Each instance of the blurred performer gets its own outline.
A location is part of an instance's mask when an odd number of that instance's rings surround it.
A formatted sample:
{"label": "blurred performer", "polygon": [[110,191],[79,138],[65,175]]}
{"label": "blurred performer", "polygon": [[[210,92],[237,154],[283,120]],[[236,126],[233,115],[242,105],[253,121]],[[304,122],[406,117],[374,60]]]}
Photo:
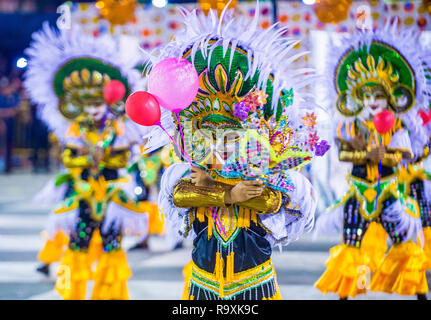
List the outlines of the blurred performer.
{"label": "blurred performer", "polygon": [[[153,63],[168,57],[181,57],[191,62],[199,75],[199,91],[193,103],[179,114],[176,124],[184,133],[184,148],[194,163],[176,163],[169,167],[163,175],[159,197],[159,208],[183,236],[194,235],[192,260],[186,273],[185,299],[251,299],[256,300],[281,298],[271,257],[273,246],[286,244],[298,238],[313,225],[316,203],[310,182],[297,171],[291,169],[307,164],[316,153],[322,152],[322,145],[314,130],[315,118],[313,113],[299,115],[300,109],[313,105],[304,101],[300,91],[310,79],[300,70],[291,71],[291,51],[295,43],[280,36],[284,30],[271,27],[262,32],[258,27],[259,6],[253,20],[218,20],[214,11],[207,17],[197,15],[196,11],[184,12],[186,29],[161,50],[161,56],[154,59]],[[247,144],[257,147],[247,154]]]}
{"label": "blurred performer", "polygon": [[[129,159],[131,147],[136,143],[143,144],[141,128],[129,121],[124,115],[124,100],[134,86],[139,85],[140,75],[133,67],[138,60],[124,61],[113,38],[107,37],[94,38],[73,30],[57,33],[45,24],[42,30],[33,35],[33,42],[26,52],[29,57],[29,63],[25,83],[34,102],[41,107],[41,116],[58,138],[64,149],[62,157],[63,165],[68,169],[80,169],[80,174],[73,179],[73,189],[55,211],[52,229],[57,232],[62,224],[69,237],[69,246],[60,263],[56,285],[56,289],[64,299],[86,299],[86,282],[93,278],[95,282],[91,299],[128,299],[127,279],[132,275],[121,242],[123,234],[135,234],[145,237],[148,229],[148,216],[142,208],[129,198],[123,189],[123,185],[127,180],[124,172]],[[92,261],[89,251],[90,242],[96,231],[100,232],[103,249],[94,275],[91,266]]]}
{"label": "blurred performer", "polygon": [[[415,128],[417,132],[411,132],[411,134],[419,135],[424,128],[427,136],[425,147],[421,148],[419,144],[417,150],[415,153],[415,157],[409,162],[400,167],[399,174],[400,191],[412,196],[418,202],[423,231],[423,239],[419,239],[423,244],[423,250],[424,250],[428,260],[427,269],[431,269],[431,173],[424,169],[424,161],[429,157],[430,151],[431,123],[431,111],[420,110],[419,114],[423,122],[421,127],[419,121]],[[431,70],[426,69],[426,73],[430,74]]]}
{"label": "blurred performer", "polygon": [[[404,295],[418,295],[419,299],[426,298],[425,294],[428,290],[425,274],[425,256],[420,246],[413,242],[414,237],[421,234],[420,212],[416,201],[398,189],[397,166],[404,161],[410,161],[419,149],[423,148],[428,139],[422,130],[415,130],[421,122],[417,111],[427,105],[425,81],[421,66],[425,58],[416,44],[417,34],[397,30],[395,25],[387,25],[382,31],[364,31],[346,40],[345,45],[337,56],[333,68],[335,72],[333,82],[338,96],[335,105],[336,112],[342,119],[338,122],[336,139],[339,144],[339,160],[353,163],[352,171],[347,177],[350,188],[343,198],[318,219],[317,232],[330,231],[331,227],[343,232],[343,243],[331,249],[326,271],[314,285],[323,293],[336,292],[342,300],[366,292],[368,286],[371,290]],[[388,235],[393,244],[388,252],[386,241]],[[364,281],[372,271],[371,284]]]}
{"label": "blurred performer", "polygon": [[159,176],[162,169],[161,150],[157,150],[145,155],[141,155],[141,152],[137,152],[133,163],[128,169],[134,180],[134,188],[133,192],[136,197],[136,201],[140,202],[141,207],[145,207],[149,215],[149,227],[147,237],[135,245],[129,250],[144,249],[148,249],[148,237],[153,234],[162,235],[164,228],[164,219],[163,215],[160,215],[157,204],[157,199]]}
{"label": "blurred performer", "polygon": [[[50,265],[61,260],[67,248],[69,241],[70,228],[74,221],[65,221],[56,219],[55,211],[52,211],[49,216],[47,225],[41,236],[45,239],[44,245],[38,254],[38,259],[42,264],[35,269],[46,276],[50,276]],[[74,189],[74,181],[79,178],[82,170],[78,168],[76,169],[65,170],[50,181],[36,194],[33,200],[36,203],[52,206],[57,206],[71,195]],[[95,230],[92,236],[88,250],[90,258],[91,264],[100,258],[102,251],[102,240],[100,236],[99,230]]]}

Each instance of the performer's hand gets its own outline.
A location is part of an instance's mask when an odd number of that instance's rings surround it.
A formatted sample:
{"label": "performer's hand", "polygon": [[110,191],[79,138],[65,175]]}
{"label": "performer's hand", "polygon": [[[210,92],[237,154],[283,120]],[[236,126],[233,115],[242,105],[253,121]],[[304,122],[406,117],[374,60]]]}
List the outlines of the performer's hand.
{"label": "performer's hand", "polygon": [[357,150],[365,150],[366,148],[367,142],[366,144],[365,136],[362,134],[355,136],[352,140],[351,144],[354,149]]}
{"label": "performer's hand", "polygon": [[78,149],[78,155],[80,156],[84,156],[90,154],[90,147],[87,145],[84,146]]}
{"label": "performer's hand", "polygon": [[197,167],[192,167],[190,171],[191,171],[190,178],[191,176],[191,182],[197,186],[210,186],[214,180],[213,180],[207,172]]}
{"label": "performer's hand", "polygon": [[402,158],[405,160],[411,160],[412,158],[412,154],[409,152],[407,152],[403,151],[402,154]]}
{"label": "performer's hand", "polygon": [[225,195],[225,204],[232,204],[246,201],[253,198],[260,196],[264,188],[261,182],[257,181],[242,181],[239,183],[229,191]]}
{"label": "performer's hand", "polygon": [[377,147],[368,152],[367,153],[366,158],[374,162],[378,162],[383,159],[386,151],[384,147]]}
{"label": "performer's hand", "polygon": [[96,148],[92,155],[93,159],[95,163],[98,163],[103,160],[104,156],[104,150],[101,148]]}

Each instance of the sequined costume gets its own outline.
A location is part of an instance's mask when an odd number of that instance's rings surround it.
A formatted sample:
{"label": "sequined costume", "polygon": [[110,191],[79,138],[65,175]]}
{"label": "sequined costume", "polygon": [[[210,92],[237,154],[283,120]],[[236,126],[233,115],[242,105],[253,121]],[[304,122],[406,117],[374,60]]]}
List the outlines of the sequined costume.
{"label": "sequined costume", "polygon": [[400,189],[404,192],[409,195],[417,201],[419,208],[422,227],[423,238],[419,238],[418,241],[423,244],[423,249],[428,259],[427,270],[431,269],[431,174],[424,168],[424,161],[429,155],[429,146],[426,146],[421,154],[417,156],[409,163],[404,165],[399,168],[399,179]]}
{"label": "sequined costume", "polygon": [[[191,157],[193,166],[205,171],[211,181],[205,186],[194,184],[190,178],[191,168],[190,163],[177,163],[170,166],[163,175],[159,197],[159,209],[184,237],[193,237],[192,260],[184,270],[186,280],[183,299],[209,300],[216,299],[281,299],[271,255],[273,246],[286,244],[295,240],[312,227],[316,203],[310,182],[301,174],[293,169],[309,163],[317,149],[325,148],[314,130],[312,102],[304,103],[301,89],[310,80],[303,70],[291,71],[293,42],[280,36],[283,29],[275,31],[274,26],[264,31],[259,30],[257,23],[259,8],[253,21],[229,19],[217,18],[215,12],[210,11],[209,17],[198,15],[196,11],[184,12],[186,29],[162,49],[160,57],[153,57],[153,62],[170,57],[181,57],[190,61],[194,66],[199,76],[199,91],[193,103],[179,114],[176,124],[182,127],[184,139],[182,146]],[[266,186],[260,196],[253,197],[246,201],[231,204],[226,202],[226,195],[246,179],[261,181]],[[302,121],[308,121],[310,126],[304,126]],[[248,161],[256,161],[254,166]]]}
{"label": "sequined costume", "polygon": [[[128,180],[125,170],[129,159],[131,147],[136,143],[144,143],[140,138],[147,132],[127,119],[124,114],[124,105],[125,97],[140,82],[140,74],[132,68],[139,60],[139,56],[134,62],[130,55],[127,61],[123,59],[113,38],[96,38],[82,34],[79,30],[73,30],[56,32],[45,23],[42,30],[34,34],[32,42],[26,53],[30,59],[24,83],[33,101],[40,106],[39,114],[58,138],[63,148],[62,163],[69,172],[78,170],[79,174],[73,177],[72,188],[54,212],[56,225],[62,225],[68,232],[69,241],[68,248],[61,260],[57,275],[56,289],[64,299],[86,299],[87,280],[95,280],[91,299],[128,299],[127,280],[131,275],[125,253],[120,245],[123,234],[139,235],[145,237],[148,229],[148,217],[144,209],[135,203],[124,190],[124,185]],[[108,104],[104,89],[115,80],[124,88],[125,94]],[[98,257],[97,265],[93,265],[94,260],[89,249],[91,240],[96,233],[100,233],[103,250]]]}
{"label": "sequined costume", "polygon": [[[36,270],[49,275],[49,265],[55,262],[59,262],[66,251],[69,241],[70,229],[71,223],[57,218],[55,213],[52,210],[49,215],[47,223],[42,235],[45,241],[44,245],[38,254],[38,260],[44,264]],[[35,196],[33,202],[55,207],[70,195],[73,191],[74,180],[80,175],[80,169],[76,170],[66,171],[60,173],[53,179],[48,182]],[[102,251],[100,232],[95,232],[90,242],[89,254],[92,261],[98,260]]]}
{"label": "sequined costume", "polygon": [[[334,110],[339,118],[335,138],[338,143],[340,161],[350,162],[353,166],[347,177],[349,188],[344,197],[317,219],[317,234],[332,231],[343,232],[343,243],[331,248],[326,270],[314,286],[324,293],[335,292],[341,298],[354,297],[358,294],[365,293],[367,289],[405,295],[425,294],[428,290],[425,274],[425,263],[424,254],[420,246],[414,242],[416,236],[421,234],[420,211],[417,202],[400,188],[398,166],[413,157],[418,149],[424,146],[423,130],[414,129],[420,120],[417,112],[428,103],[423,93],[427,90],[420,67],[423,60],[422,52],[412,45],[416,34],[400,31],[394,25],[387,25],[384,29],[375,31],[362,31],[350,37],[341,49],[333,68],[333,82],[337,96]],[[377,113],[373,110],[390,110],[395,119],[391,129],[385,133],[379,133],[373,120]],[[384,152],[380,158],[369,156],[378,149]],[[387,252],[387,236],[393,244]],[[371,273],[371,283],[366,280]]]}

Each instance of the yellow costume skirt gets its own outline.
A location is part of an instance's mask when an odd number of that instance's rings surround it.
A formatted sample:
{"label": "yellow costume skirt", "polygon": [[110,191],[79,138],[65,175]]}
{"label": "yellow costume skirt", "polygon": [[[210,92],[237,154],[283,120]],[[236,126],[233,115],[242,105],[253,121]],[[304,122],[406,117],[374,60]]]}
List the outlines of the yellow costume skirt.
{"label": "yellow costume skirt", "polygon": [[163,234],[164,230],[164,216],[161,214],[159,214],[158,205],[150,202],[149,201],[145,201],[140,203],[139,207],[143,209],[149,216],[149,226],[148,235],[154,234],[161,235]]}
{"label": "yellow costume skirt", "polygon": [[314,286],[325,294],[329,292],[337,293],[340,298],[354,297],[358,294],[366,293],[366,281],[367,273],[371,272],[370,263],[370,258],[358,248],[350,246],[344,244],[340,244],[330,249],[330,257],[326,263],[327,269]]}
{"label": "yellow costume skirt", "polygon": [[193,261],[192,260],[188,262],[183,269],[184,285],[182,300],[188,300],[189,297],[190,281],[192,274]]}
{"label": "yellow costume skirt", "polygon": [[92,296],[92,300],[127,300],[129,297],[127,286],[127,281],[130,277],[132,273],[127,263],[126,255],[123,250],[117,250],[110,252],[102,252],[96,270],[93,274],[91,266],[92,264],[92,258],[88,252],[68,249],[65,254],[62,260],[57,273],[56,290],[65,300],[86,300],[87,281],[94,278],[94,286]]}
{"label": "yellow costume skirt", "polygon": [[126,253],[122,250],[116,250],[111,252],[103,253],[96,270],[94,277],[95,284],[92,295],[92,300],[129,300],[129,295],[127,287],[127,281],[131,276],[132,274],[127,262]]}
{"label": "yellow costume skirt", "polygon": [[428,292],[428,288],[425,271],[426,270],[427,260],[425,253],[417,244],[412,241],[394,245],[389,251],[376,272],[371,276],[371,290],[389,293],[397,293],[401,295],[409,295],[424,294]]}
{"label": "yellow costume skirt", "polygon": [[360,248],[355,247],[344,244],[338,245],[330,249],[330,257],[326,263],[327,269],[317,282],[315,283],[315,287],[325,294],[329,292],[337,293],[340,298],[354,297],[358,294],[366,293],[369,275],[376,270],[383,259],[387,250],[386,233],[380,223],[371,222],[364,236]]}
{"label": "yellow costume skirt", "polygon": [[88,253],[75,250],[68,249],[65,254],[57,271],[57,279],[55,287],[56,291],[61,295],[64,300],[85,300],[86,296],[87,281],[92,278],[91,263]]}
{"label": "yellow costume skirt", "polygon": [[423,249],[425,254],[427,258],[427,263],[426,268],[427,270],[431,270],[431,227],[424,227],[423,230],[424,240],[424,244]]}
{"label": "yellow costume skirt", "polygon": [[[46,239],[44,246],[41,250],[38,255],[38,260],[46,264],[51,264],[59,261],[63,255],[69,242],[69,238],[61,230],[55,235],[54,240]],[[94,230],[89,246],[89,253],[91,262],[97,261],[100,257],[103,250],[102,239],[99,230]]]}
{"label": "yellow costume skirt", "polygon": [[62,256],[69,241],[69,239],[62,231],[58,231],[53,240],[47,239],[43,247],[38,254],[38,260],[46,264],[51,264],[60,260]]}

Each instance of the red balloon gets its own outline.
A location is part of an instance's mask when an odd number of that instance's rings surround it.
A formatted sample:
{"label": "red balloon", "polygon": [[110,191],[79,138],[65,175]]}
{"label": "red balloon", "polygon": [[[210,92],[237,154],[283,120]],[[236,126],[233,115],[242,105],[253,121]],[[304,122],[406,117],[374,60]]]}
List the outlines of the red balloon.
{"label": "red balloon", "polygon": [[111,104],[119,101],[123,99],[125,95],[126,91],[124,84],[121,81],[117,80],[111,80],[105,86],[103,90],[104,98],[107,103]]}
{"label": "red balloon", "polygon": [[157,100],[154,96],[147,92],[141,91],[137,91],[128,97],[125,104],[125,110],[130,119],[136,123],[145,126],[151,126],[156,124],[160,121],[161,115],[161,111],[160,106]]}
{"label": "red balloon", "polygon": [[374,124],[375,127],[378,133],[383,134],[389,132],[393,127],[395,122],[395,118],[393,114],[393,113],[388,110],[385,110],[375,115],[373,120]]}

